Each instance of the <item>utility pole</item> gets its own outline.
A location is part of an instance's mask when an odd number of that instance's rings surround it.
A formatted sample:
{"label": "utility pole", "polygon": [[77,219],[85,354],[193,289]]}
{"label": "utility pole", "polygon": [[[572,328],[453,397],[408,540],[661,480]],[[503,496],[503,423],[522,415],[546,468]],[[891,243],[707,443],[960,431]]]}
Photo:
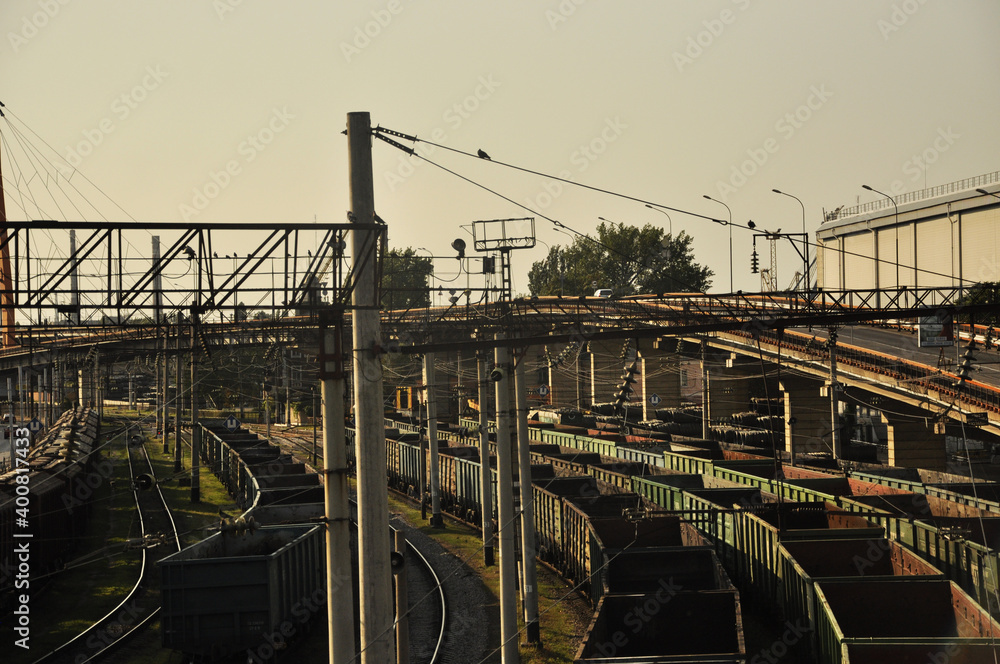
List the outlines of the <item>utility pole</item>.
{"label": "utility pole", "polygon": [[436,404],[435,386],[436,380],[435,363],[435,353],[425,353],[423,360],[423,366],[425,394],[427,413],[427,436],[429,448],[430,466],[431,517],[429,525],[439,528],[444,527],[440,505],[439,474],[439,459],[437,439]]}
{"label": "utility pole", "polygon": [[828,336],[830,371],[831,430],[831,443],[834,459],[842,459],[842,444],[839,417],[839,386],[837,372],[837,360],[836,351],[837,335],[836,328],[829,328]]}
{"label": "utility pole", "polygon": [[191,383],[190,387],[191,399],[191,446],[192,450],[191,461],[191,502],[196,503],[200,502],[200,458],[201,428],[199,423],[198,404],[197,350],[198,342],[198,325],[200,316],[197,310],[193,308],[191,318]]}
{"label": "utility pole", "polygon": [[702,393],[702,439],[709,439],[710,429],[710,375],[707,356],[708,346],[706,341],[701,341],[701,348]]}
{"label": "utility pole", "polygon": [[524,373],[524,356],[517,363],[515,371],[515,384],[517,415],[518,456],[521,511],[520,515],[523,576],[522,574],[523,608],[527,642],[537,644],[541,643],[538,607],[538,596],[535,549],[535,539],[533,505],[533,491],[531,477],[531,466],[528,425],[527,386]]}
{"label": "utility pole", "polygon": [[174,374],[176,382],[175,397],[175,421],[174,444],[174,472],[179,474],[182,470],[182,455],[181,422],[183,406],[182,399],[183,392],[182,387],[181,354],[181,336],[180,332],[182,317],[181,313],[177,312],[176,317],[177,321],[176,332],[176,353]]}
{"label": "utility pole", "polygon": [[487,375],[487,361],[484,353],[477,357],[478,380],[479,420],[481,483],[481,501],[482,513],[481,517],[483,537],[484,565],[489,566],[494,565],[493,544],[493,517],[492,472],[489,461],[490,459],[488,422],[489,386]]}
{"label": "utility pole", "polygon": [[168,434],[170,417],[169,363],[168,351],[169,337],[169,326],[164,320],[163,327],[163,347],[161,360],[162,372],[162,426],[161,430],[163,450],[164,455],[169,454],[169,438]]}
{"label": "utility pole", "polygon": [[[356,409],[356,440],[360,595],[362,664],[385,664],[395,660],[394,624],[389,531],[387,486],[385,480],[386,457],[382,386],[380,317],[378,310],[376,259],[381,234],[374,228],[351,230],[354,281],[352,297],[353,311],[354,386]],[[347,128],[350,169],[351,212],[355,223],[367,226],[374,223],[374,201],[371,154],[372,135],[370,117],[367,112],[348,113]]]}
{"label": "utility pole", "polygon": [[[509,351],[503,347],[498,347],[495,352],[495,368],[491,374],[496,383],[498,507],[500,558],[501,654],[503,664],[516,664],[519,660],[517,633],[517,570],[515,548],[515,521],[513,494],[513,472],[510,394],[510,372]],[[504,335],[498,333],[497,338],[502,339]]]}
{"label": "utility pole", "polygon": [[350,515],[344,404],[345,385],[342,328],[342,314],[332,323],[321,316],[320,333],[319,367],[323,407],[323,430],[327,571],[327,606],[329,633],[328,654],[330,664],[345,664],[353,660],[355,653],[354,629],[353,576],[350,546]]}

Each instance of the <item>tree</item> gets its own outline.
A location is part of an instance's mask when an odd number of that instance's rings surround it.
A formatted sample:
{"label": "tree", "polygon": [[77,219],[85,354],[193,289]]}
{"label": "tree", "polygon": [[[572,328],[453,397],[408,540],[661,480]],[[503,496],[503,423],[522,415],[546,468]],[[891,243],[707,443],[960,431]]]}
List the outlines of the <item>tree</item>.
{"label": "tree", "polygon": [[641,228],[623,224],[601,223],[597,228],[597,238],[579,237],[568,247],[557,245],[551,248],[546,258],[533,264],[529,272],[529,290],[532,295],[590,295],[597,288],[610,288],[617,295],[676,292],[704,292],[710,287],[713,271],[695,263],[691,245],[693,238],[682,231],[676,238],[649,223]]}
{"label": "tree", "polygon": [[429,281],[434,269],[431,258],[418,256],[413,248],[407,248],[403,250],[390,249],[383,258],[380,304],[382,308],[390,310],[426,307],[430,304]]}

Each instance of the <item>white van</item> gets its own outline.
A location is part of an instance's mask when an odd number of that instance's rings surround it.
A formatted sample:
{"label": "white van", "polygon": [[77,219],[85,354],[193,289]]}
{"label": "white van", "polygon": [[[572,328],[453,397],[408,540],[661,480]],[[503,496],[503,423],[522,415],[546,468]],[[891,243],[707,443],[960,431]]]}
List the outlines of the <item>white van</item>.
{"label": "white van", "polygon": [[602,288],[604,289],[599,289],[594,292],[594,297],[609,298],[613,296],[613,290],[608,288]]}

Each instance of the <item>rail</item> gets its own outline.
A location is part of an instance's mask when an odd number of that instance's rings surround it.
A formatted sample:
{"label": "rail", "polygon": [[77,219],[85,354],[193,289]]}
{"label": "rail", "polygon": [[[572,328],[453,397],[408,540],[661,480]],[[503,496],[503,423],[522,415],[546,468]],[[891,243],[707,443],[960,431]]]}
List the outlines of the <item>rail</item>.
{"label": "rail", "polygon": [[[33,664],[41,664],[54,661],[78,644],[86,643],[88,648],[93,649],[89,637],[114,622],[124,609],[144,591],[148,573],[149,562],[146,548],[142,546],[140,572],[136,583],[122,601],[108,613],[75,636],[33,662]],[[90,656],[77,655],[73,662],[81,664],[97,661],[109,655],[131,637],[138,633],[158,616],[161,607],[156,607],[140,620],[110,642],[102,638],[98,640],[106,645]],[[156,482],[159,499],[169,519],[177,551],[181,550],[180,539],[173,516],[159,487]],[[139,495],[140,489],[133,487],[141,534],[144,539],[148,535],[144,511]],[[124,427],[123,432],[130,477],[137,477],[127,439],[128,427]],[[149,462],[150,472],[155,479],[155,470]],[[143,445],[143,453],[149,463],[148,453]]]}

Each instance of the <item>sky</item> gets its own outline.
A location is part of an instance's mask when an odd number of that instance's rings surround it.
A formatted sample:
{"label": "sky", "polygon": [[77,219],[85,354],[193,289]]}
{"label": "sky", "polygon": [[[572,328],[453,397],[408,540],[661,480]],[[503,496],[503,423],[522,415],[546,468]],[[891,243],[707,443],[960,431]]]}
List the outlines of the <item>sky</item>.
{"label": "sky", "polygon": [[[369,111],[372,123],[474,155],[480,148],[499,161],[639,199],[599,193],[422,143],[427,158],[528,208],[522,207],[377,140],[373,145],[375,208],[388,225],[390,246],[427,249],[441,279],[454,278],[453,238],[470,240],[473,221],[534,217],[537,247],[513,252],[513,292],[527,292],[527,269],[553,246],[574,241],[546,217],[582,233],[593,233],[601,218],[637,226],[652,224],[692,235],[695,260],[715,271],[713,292],[729,292],[731,230],[734,289],[758,291],[759,277],[750,273],[751,233],[676,211],[666,215],[647,208],[641,200],[720,219],[730,216],[741,224],[800,233],[815,233],[825,210],[875,199],[861,184],[900,194],[1000,170],[1000,3],[992,0],[844,0],[837,2],[762,0],[511,0],[501,3],[425,0],[329,1],[194,0],[5,0],[0,6],[0,98],[10,121],[53,148],[59,178],[100,188],[105,218],[144,221],[345,221],[349,203],[346,121],[348,112]],[[9,219],[59,218],[50,207],[19,205],[11,189],[28,187],[24,161],[5,149],[2,164]],[[777,282],[784,289],[802,263],[787,244],[779,249]],[[5,142],[12,130],[0,120]]]}

